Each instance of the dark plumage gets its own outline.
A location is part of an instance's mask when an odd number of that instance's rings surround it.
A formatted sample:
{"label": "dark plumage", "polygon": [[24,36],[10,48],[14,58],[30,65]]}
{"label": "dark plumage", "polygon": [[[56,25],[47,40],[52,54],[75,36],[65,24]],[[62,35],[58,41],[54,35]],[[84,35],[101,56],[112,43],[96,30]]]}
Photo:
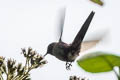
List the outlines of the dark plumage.
{"label": "dark plumage", "polygon": [[44,55],[50,54],[54,56],[60,60],[67,62],[66,63],[66,69],[70,69],[71,63],[72,62],[78,57],[80,52],[81,44],[84,38],[89,26],[92,19],[95,13],[92,11],[83,25],[80,30],[71,44],[64,43],[61,39],[62,35],[62,31],[61,34],[59,41],[60,42],[54,42],[50,44],[49,45],[47,49],[47,53]]}

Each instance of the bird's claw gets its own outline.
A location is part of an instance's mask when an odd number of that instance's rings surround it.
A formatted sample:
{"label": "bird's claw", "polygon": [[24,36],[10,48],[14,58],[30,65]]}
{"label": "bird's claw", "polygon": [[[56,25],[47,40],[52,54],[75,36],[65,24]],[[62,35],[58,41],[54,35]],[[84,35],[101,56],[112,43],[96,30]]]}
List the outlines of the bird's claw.
{"label": "bird's claw", "polygon": [[66,62],[66,69],[69,70],[70,70],[71,65],[72,66],[71,62]]}

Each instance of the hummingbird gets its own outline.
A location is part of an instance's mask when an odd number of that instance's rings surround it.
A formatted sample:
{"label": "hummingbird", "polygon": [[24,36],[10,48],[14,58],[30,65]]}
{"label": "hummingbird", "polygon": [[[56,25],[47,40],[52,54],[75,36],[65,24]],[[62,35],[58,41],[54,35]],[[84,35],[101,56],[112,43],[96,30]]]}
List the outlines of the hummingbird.
{"label": "hummingbird", "polygon": [[66,62],[66,69],[69,70],[70,70],[71,65],[72,67],[72,62],[76,61],[75,60],[79,55],[82,43],[86,33],[92,20],[95,13],[96,12],[92,11],[86,20],[77,34],[75,38],[72,43],[68,44],[62,41],[63,26],[61,26],[62,28],[59,40],[58,42],[52,42],[52,43],[48,45],[46,55],[45,53],[44,57],[48,54],[49,54],[56,57],[58,59],[62,61]]}

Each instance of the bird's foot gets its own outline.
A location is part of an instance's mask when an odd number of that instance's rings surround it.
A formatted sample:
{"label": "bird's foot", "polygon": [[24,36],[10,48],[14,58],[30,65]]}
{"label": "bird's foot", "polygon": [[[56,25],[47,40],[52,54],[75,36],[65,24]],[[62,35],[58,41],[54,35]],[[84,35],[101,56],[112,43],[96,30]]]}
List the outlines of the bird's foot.
{"label": "bird's foot", "polygon": [[71,69],[69,68],[73,65],[71,63],[73,62],[66,62],[66,69],[69,70]]}

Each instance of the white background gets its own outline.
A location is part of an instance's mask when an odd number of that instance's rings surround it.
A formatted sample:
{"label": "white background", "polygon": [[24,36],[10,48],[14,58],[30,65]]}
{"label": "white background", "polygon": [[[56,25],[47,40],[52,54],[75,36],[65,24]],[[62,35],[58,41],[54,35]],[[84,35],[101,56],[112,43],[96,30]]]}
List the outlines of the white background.
{"label": "white background", "polygon": [[[66,6],[66,13],[63,37],[63,41],[68,42],[66,43],[71,43],[77,33],[89,14],[92,10],[96,12],[95,16],[91,24],[88,32],[85,38],[85,40],[91,40],[103,38],[97,46],[90,50],[83,53],[80,57],[86,53],[91,51],[101,51],[112,52],[118,54],[120,53],[120,42],[119,44],[120,39],[119,35],[120,31],[119,24],[120,26],[119,18],[120,20],[120,9],[119,11],[120,4],[119,6],[120,1],[118,0],[105,0],[105,6],[101,7],[93,3],[88,0],[0,0],[0,54],[1,56],[5,56],[7,58],[13,58],[19,62],[24,62],[24,58],[23,57],[20,53],[21,52],[21,48],[26,48],[31,47],[41,54],[45,54],[48,44],[52,42],[57,41],[56,36],[57,29],[57,25],[56,23],[59,18],[58,19],[59,10],[61,7]],[[33,70],[31,73],[32,80],[68,80],[69,76],[74,75],[90,78],[88,79],[93,80],[117,80],[116,77],[113,72],[102,73],[98,74],[93,74],[86,72],[77,66],[76,62],[74,62],[71,71],[67,71],[65,68],[65,62],[60,61],[54,57],[49,55],[45,58],[48,60],[48,64],[41,68],[36,70]],[[91,66],[93,65],[88,65]]]}

